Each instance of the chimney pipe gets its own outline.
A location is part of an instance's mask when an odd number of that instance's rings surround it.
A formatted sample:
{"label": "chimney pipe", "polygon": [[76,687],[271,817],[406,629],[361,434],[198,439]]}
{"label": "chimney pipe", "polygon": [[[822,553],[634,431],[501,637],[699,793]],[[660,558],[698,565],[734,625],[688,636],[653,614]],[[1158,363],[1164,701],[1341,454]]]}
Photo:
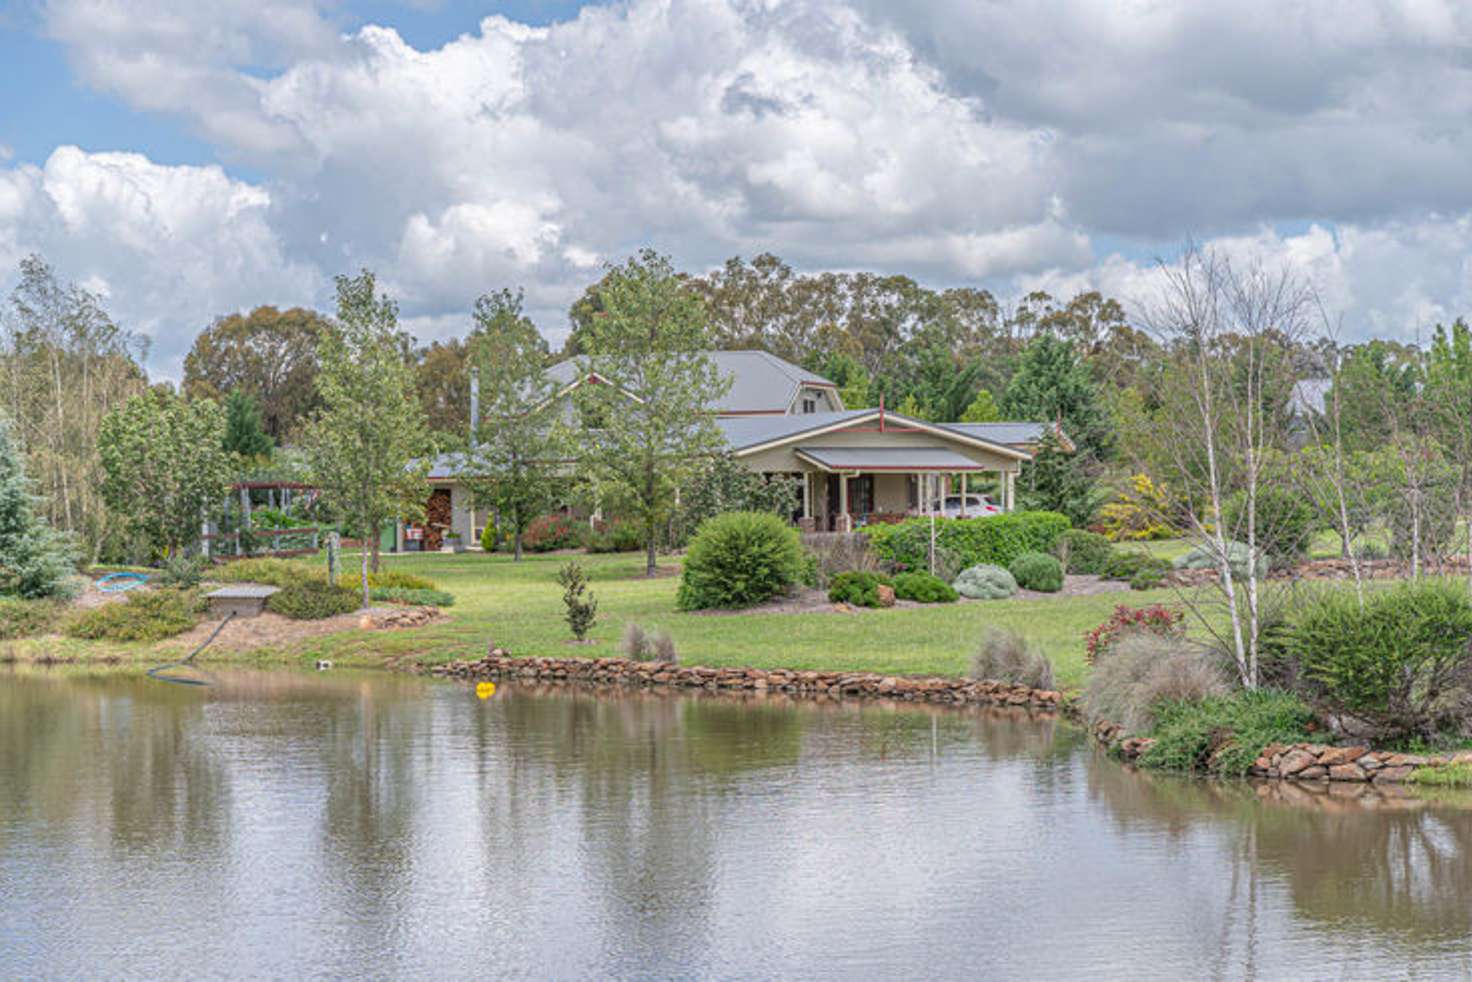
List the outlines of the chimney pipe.
{"label": "chimney pipe", "polygon": [[471,445],[473,448],[476,442],[479,419],[479,375],[478,368],[471,367],[470,372],[470,404],[469,409],[470,439]]}

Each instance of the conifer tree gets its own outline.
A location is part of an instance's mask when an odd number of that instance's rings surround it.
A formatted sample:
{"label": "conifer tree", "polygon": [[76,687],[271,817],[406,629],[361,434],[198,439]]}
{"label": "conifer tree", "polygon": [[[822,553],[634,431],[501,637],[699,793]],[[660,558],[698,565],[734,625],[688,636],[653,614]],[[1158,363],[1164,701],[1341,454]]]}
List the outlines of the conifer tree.
{"label": "conifer tree", "polygon": [[10,423],[0,418],[0,595],[39,598],[66,595],[68,577],[73,573],[76,554],[70,538],[52,528],[35,512],[33,491],[12,438]]}

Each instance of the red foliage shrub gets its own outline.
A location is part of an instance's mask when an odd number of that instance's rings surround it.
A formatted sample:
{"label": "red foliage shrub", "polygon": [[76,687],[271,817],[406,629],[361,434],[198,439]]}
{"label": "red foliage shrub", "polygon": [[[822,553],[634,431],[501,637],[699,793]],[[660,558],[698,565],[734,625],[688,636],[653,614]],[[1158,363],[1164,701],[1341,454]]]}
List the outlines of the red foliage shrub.
{"label": "red foliage shrub", "polygon": [[1117,606],[1108,620],[1084,635],[1087,662],[1092,664],[1101,656],[1107,654],[1120,635],[1128,631],[1139,630],[1167,637],[1182,635],[1184,614],[1180,609],[1157,604],[1137,608],[1121,605]]}
{"label": "red foliage shrub", "polygon": [[548,552],[563,549],[575,548],[581,545],[583,524],[568,516],[560,514],[552,514],[543,516],[532,521],[523,534],[523,546],[526,550],[534,552]]}

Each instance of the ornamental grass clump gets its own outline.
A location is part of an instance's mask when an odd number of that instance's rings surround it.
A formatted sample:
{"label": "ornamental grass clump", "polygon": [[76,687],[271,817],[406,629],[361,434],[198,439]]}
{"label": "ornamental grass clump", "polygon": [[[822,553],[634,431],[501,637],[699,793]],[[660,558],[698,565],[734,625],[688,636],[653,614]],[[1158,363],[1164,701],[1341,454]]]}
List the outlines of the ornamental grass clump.
{"label": "ornamental grass clump", "polygon": [[959,595],[973,599],[1007,599],[1017,592],[1018,584],[1010,572],[1002,567],[990,564],[980,564],[962,571],[952,585]]}
{"label": "ornamental grass clump", "polygon": [[984,635],[981,644],[970,665],[969,677],[973,679],[996,681],[1042,690],[1053,690],[1054,678],[1051,664],[1039,647],[1015,632],[998,628],[989,628]]}
{"label": "ornamental grass clump", "polygon": [[1228,676],[1215,652],[1190,643],[1180,636],[1159,634],[1137,627],[1121,632],[1109,646],[1107,657],[1097,658],[1080,701],[1080,708],[1091,725],[1106,721],[1123,727],[1128,735],[1146,735],[1155,728],[1157,708],[1165,702],[1195,700],[1228,695],[1232,690]]}
{"label": "ornamental grass clump", "polygon": [[1306,696],[1350,729],[1389,741],[1417,739],[1432,743],[1472,733],[1472,604],[1463,585],[1422,580],[1367,594],[1362,607],[1353,590],[1327,589],[1313,593],[1288,612],[1287,622],[1273,638],[1281,657],[1297,661]]}
{"label": "ornamental grass clump", "polygon": [[893,579],[892,583],[896,598],[921,603],[950,603],[958,600],[958,594],[950,585],[940,578],[922,571],[899,573]]}
{"label": "ornamental grass clump", "polygon": [[805,557],[797,531],[775,514],[756,512],[728,512],[703,521],[689,545],[676,602],[681,610],[718,609],[737,609],[761,604],[791,589],[805,573]]}
{"label": "ornamental grass clump", "polygon": [[1022,554],[1012,561],[1008,569],[1020,588],[1041,592],[1058,592],[1062,588],[1064,580],[1063,567],[1057,558],[1046,554],[1033,552]]}
{"label": "ornamental grass clump", "polygon": [[619,645],[620,652],[626,657],[635,661],[653,661],[661,664],[676,665],[680,662],[675,644],[668,632],[662,631],[651,633],[636,623],[631,622],[626,625],[624,633]]}

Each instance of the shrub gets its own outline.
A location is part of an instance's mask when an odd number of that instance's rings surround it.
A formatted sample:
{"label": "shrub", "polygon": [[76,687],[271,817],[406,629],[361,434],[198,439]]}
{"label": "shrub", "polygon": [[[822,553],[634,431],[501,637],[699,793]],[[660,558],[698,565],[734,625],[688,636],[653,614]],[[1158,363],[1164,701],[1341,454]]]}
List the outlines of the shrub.
{"label": "shrub", "polygon": [[1290,744],[1313,740],[1308,728],[1314,718],[1310,709],[1293,694],[1269,690],[1162,702],[1155,708],[1154,744],[1141,755],[1138,763],[1149,768],[1185,771],[1201,771],[1230,776],[1244,776],[1268,744],[1276,743]]}
{"label": "shrub", "polygon": [[1176,534],[1176,530],[1170,523],[1170,516],[1176,514],[1177,506],[1164,484],[1153,482],[1145,473],[1132,476],[1128,487],[1120,491],[1117,499],[1104,505],[1099,511],[1099,529],[1112,541],[1141,541],[1168,538]]}
{"label": "shrub", "polygon": [[959,595],[974,599],[1003,599],[1013,596],[1018,588],[1016,581],[1008,570],[1002,567],[990,564],[979,564],[962,571],[952,585]]}
{"label": "shrub", "polygon": [[563,599],[566,609],[565,618],[577,641],[582,641],[596,622],[597,610],[597,598],[590,592],[586,592],[587,582],[586,574],[580,564],[574,561],[563,566],[559,572],[558,581],[564,589]]}
{"label": "shrub", "polygon": [[1140,591],[1158,588],[1162,585],[1169,570],[1168,564],[1162,562],[1158,565],[1148,565],[1142,568],[1129,578],[1129,585],[1132,590]]}
{"label": "shrub", "polygon": [[787,590],[799,581],[804,571],[804,555],[797,532],[775,514],[760,512],[730,512],[705,520],[695,533],[686,556],[677,601],[680,610],[742,608],[762,603]]}
{"label": "shrub", "polygon": [[1014,632],[997,628],[989,628],[984,635],[982,642],[970,665],[969,676],[974,679],[999,681],[1044,690],[1054,689],[1054,679],[1051,664],[1038,647]]}
{"label": "shrub", "polygon": [[1092,724],[1107,720],[1123,727],[1128,734],[1142,735],[1151,731],[1155,725],[1157,708],[1163,701],[1196,699],[1228,694],[1230,687],[1221,663],[1209,650],[1189,644],[1177,636],[1159,634],[1137,628],[1123,633],[1111,643],[1109,656],[1096,660],[1080,701],[1085,718]]}
{"label": "shrub", "polygon": [[528,526],[522,536],[523,549],[532,552],[547,552],[578,547],[581,542],[583,530],[580,524],[571,517],[561,514],[551,514],[534,519]]}
{"label": "shrub", "polygon": [[1060,535],[1055,545],[1054,553],[1064,565],[1069,574],[1101,575],[1115,551],[1107,536],[1081,529],[1070,529]]}
{"label": "shrub", "polygon": [[922,603],[946,603],[955,602],[958,598],[956,591],[944,580],[925,572],[918,571],[898,574],[892,579],[896,598]]}
{"label": "shrub", "polygon": [[853,571],[879,572],[878,562],[869,547],[870,539],[862,534],[810,533],[802,536],[801,540],[812,561],[811,585],[826,591],[837,574]]}
{"label": "shrub", "polygon": [[[381,569],[377,572],[370,572],[368,578],[370,589],[436,590],[436,583],[427,577],[398,570]],[[359,577],[350,577],[356,581]]]}
{"label": "shrub", "polygon": [[1084,635],[1086,660],[1090,665],[1109,653],[1117,640],[1123,635],[1133,632],[1145,632],[1168,638],[1180,638],[1184,636],[1184,611],[1158,604],[1145,607],[1135,608],[1124,605],[1117,605],[1109,619]]}
{"label": "shrub", "polygon": [[872,607],[880,606],[879,585],[889,585],[889,579],[883,575],[862,571],[852,571],[837,575],[833,580],[828,591],[829,600],[835,603],[845,603],[853,606]]}
{"label": "shrub", "polygon": [[1472,607],[1463,588],[1444,582],[1420,581],[1369,594],[1362,609],[1352,591],[1326,590],[1315,594],[1289,614],[1282,641],[1289,655],[1299,661],[1304,678],[1318,691],[1311,691],[1331,713],[1346,715],[1371,727],[1383,738],[1433,737],[1464,728],[1472,717]]}
{"label": "shrub", "polygon": [[[1306,496],[1288,488],[1274,485],[1264,485],[1258,489],[1256,496],[1256,533],[1259,547],[1274,567],[1291,568],[1306,556],[1318,523],[1314,506]],[[1228,501],[1224,517],[1228,527],[1235,536],[1245,536],[1248,528],[1247,501],[1245,494],[1240,492]]]}
{"label": "shrub", "polygon": [[291,619],[302,620],[317,620],[358,610],[361,604],[361,596],[359,592],[345,586],[329,586],[324,579],[300,582],[284,586],[266,600],[266,608],[272,612]]}
{"label": "shrub", "polygon": [[127,594],[124,601],[105,604],[82,612],[66,624],[64,633],[74,638],[151,642],[161,640],[188,631],[196,622],[197,595],[189,591],[137,589]]}
{"label": "shrub", "polygon": [[483,550],[488,553],[496,552],[505,546],[504,537],[500,536],[495,523],[491,522],[484,527],[481,537],[481,545]]}
{"label": "shrub", "polygon": [[63,609],[59,604],[46,600],[28,600],[0,596],[0,640],[11,640],[19,638],[36,636],[48,633],[59,620]]}
{"label": "shrub", "polygon": [[[1205,543],[1176,558],[1173,565],[1178,569],[1208,569],[1215,570],[1219,568],[1219,554],[1215,543]],[[1244,542],[1228,541],[1226,545],[1226,557],[1234,579],[1244,580],[1248,578],[1250,549]],[[1266,575],[1268,567],[1267,557],[1260,550],[1255,563],[1257,576],[1260,578]]]}
{"label": "shrub", "polygon": [[453,606],[455,599],[453,595],[441,590],[428,588],[380,587],[370,587],[370,599],[373,601],[399,604],[444,607]]}
{"label": "shrub", "polygon": [[[977,518],[935,518],[936,546],[954,556],[954,563],[963,568],[985,563],[1005,566],[1020,555],[1030,552],[1051,552],[1058,537],[1070,528],[1068,518],[1055,512],[1033,511],[1007,513]],[[899,571],[929,569],[930,517],[914,517],[899,523],[870,525],[863,529],[876,556]]]}
{"label": "shrub", "polygon": [[284,588],[309,582],[323,577],[316,569],[300,562],[274,558],[254,558],[231,561],[210,571],[210,578],[222,582],[252,582]]}
{"label": "shrub", "polygon": [[1063,569],[1059,561],[1053,556],[1040,553],[1025,553],[1012,561],[1008,570],[1021,588],[1042,592],[1057,592],[1062,589],[1064,578]]}
{"label": "shrub", "polygon": [[594,526],[584,537],[586,550],[591,553],[615,553],[640,551],[644,546],[643,532],[633,523],[623,519],[614,520],[597,522]]}
{"label": "shrub", "polygon": [[201,556],[190,556],[181,552],[176,552],[165,560],[163,567],[157,578],[160,583],[166,586],[181,588],[192,588],[198,586],[209,564],[208,560]]}
{"label": "shrub", "polygon": [[1154,573],[1162,577],[1170,572],[1173,567],[1171,562],[1162,558],[1153,556],[1138,549],[1116,549],[1103,566],[1101,574],[1105,579],[1114,580],[1130,581],[1142,573]]}

